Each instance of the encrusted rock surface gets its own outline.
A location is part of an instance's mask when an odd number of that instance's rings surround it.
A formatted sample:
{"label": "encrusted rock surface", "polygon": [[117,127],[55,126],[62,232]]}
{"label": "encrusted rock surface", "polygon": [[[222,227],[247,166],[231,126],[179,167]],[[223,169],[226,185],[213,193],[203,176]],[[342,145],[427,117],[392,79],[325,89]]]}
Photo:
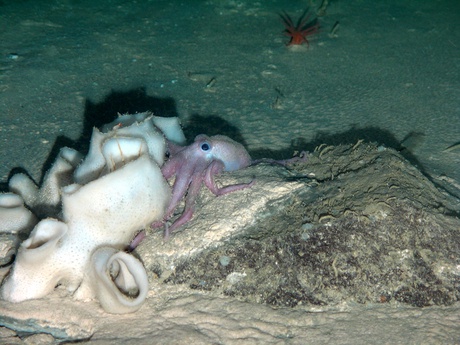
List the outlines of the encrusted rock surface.
{"label": "encrusted rock surface", "polygon": [[244,180],[256,175],[256,185],[251,189],[212,200],[206,194],[198,217],[165,244],[159,234],[151,235],[138,251],[147,268],[169,284],[185,284],[193,290],[218,291],[223,295],[239,297],[247,301],[278,306],[295,306],[299,304],[334,305],[347,301],[380,303],[394,300],[416,306],[449,305],[459,300],[460,294],[459,258],[460,248],[460,223],[457,217],[447,217],[442,213],[457,214],[458,208],[455,198],[441,192],[423,175],[393,150],[360,143],[354,146],[324,147],[313,154],[308,163],[292,167],[290,172],[281,167],[262,165],[239,172]]}

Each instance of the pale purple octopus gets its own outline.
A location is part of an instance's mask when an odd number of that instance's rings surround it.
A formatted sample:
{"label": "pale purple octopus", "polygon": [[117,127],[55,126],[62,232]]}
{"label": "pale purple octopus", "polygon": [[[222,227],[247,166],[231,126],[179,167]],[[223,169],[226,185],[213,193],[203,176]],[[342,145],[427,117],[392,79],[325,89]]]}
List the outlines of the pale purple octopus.
{"label": "pale purple octopus", "polygon": [[[196,137],[193,144],[186,146],[178,146],[168,141],[169,160],[161,168],[164,177],[168,180],[175,175],[175,179],[172,189],[172,197],[162,221],[155,222],[150,227],[155,228],[165,226],[164,236],[167,240],[172,232],[187,222],[192,218],[195,206],[195,202],[203,182],[211,192],[217,196],[251,187],[256,181],[226,186],[219,188],[214,181],[214,176],[224,171],[233,171],[263,162],[284,165],[306,160],[307,156],[305,152],[301,152],[300,156],[285,160],[262,159],[253,161],[243,145],[223,135],[216,135],[211,137],[201,134]],[[169,226],[167,222],[185,195],[185,203],[184,212]],[[141,232],[133,241],[127,249],[133,251],[145,236],[145,232]]]}
{"label": "pale purple octopus", "polygon": [[[256,182],[252,182],[226,186],[221,188],[217,186],[214,180],[214,176],[224,171],[232,171],[244,168],[251,165],[252,161],[250,156],[243,145],[223,135],[218,135],[210,137],[203,135],[198,135],[195,139],[193,144],[183,147],[169,144],[170,159],[163,165],[162,170],[163,175],[167,180],[175,176],[175,180],[172,189],[172,197],[169,205],[166,211],[163,221],[153,223],[151,228],[157,228],[165,224],[165,238],[169,237],[170,233],[191,219],[193,215],[195,205],[195,201],[203,182],[211,192],[217,196],[223,195],[228,193],[250,187]],[[185,195],[185,207],[183,213],[168,227],[167,222]]]}

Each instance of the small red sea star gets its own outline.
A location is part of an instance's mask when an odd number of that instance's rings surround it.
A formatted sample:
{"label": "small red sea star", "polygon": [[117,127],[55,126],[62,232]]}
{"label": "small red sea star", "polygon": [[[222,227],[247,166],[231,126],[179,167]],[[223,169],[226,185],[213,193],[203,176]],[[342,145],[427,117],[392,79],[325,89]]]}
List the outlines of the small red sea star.
{"label": "small red sea star", "polygon": [[287,46],[296,45],[300,45],[306,43],[309,47],[309,42],[306,37],[317,33],[319,28],[319,24],[317,18],[309,21],[311,15],[307,8],[299,18],[295,26],[294,23],[289,15],[285,12],[281,13],[280,16],[285,26],[284,35],[291,37],[291,38]]}

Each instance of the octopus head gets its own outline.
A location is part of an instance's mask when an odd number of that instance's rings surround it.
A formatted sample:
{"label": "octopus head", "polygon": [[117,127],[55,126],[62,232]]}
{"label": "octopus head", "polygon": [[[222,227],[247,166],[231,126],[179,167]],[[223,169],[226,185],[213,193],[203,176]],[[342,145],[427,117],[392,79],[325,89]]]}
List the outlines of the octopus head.
{"label": "octopus head", "polygon": [[239,143],[226,136],[220,135],[209,137],[205,135],[198,135],[195,139],[195,143],[199,155],[209,162],[215,160],[220,160],[224,165],[224,171],[233,171],[244,168],[250,165],[252,160],[250,156],[242,144]]}

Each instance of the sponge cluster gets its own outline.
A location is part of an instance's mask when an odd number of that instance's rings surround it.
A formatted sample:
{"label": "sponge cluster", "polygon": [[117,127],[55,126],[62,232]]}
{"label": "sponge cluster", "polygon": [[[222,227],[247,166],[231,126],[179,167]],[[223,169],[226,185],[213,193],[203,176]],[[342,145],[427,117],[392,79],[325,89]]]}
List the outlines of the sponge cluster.
{"label": "sponge cluster", "polygon": [[43,184],[39,187],[26,174],[16,174],[9,181],[10,193],[0,194],[0,233],[29,237],[19,245],[14,262],[0,289],[0,295],[4,300],[15,302],[44,297],[59,285],[64,286],[75,298],[84,300],[98,298],[105,310],[112,313],[124,313],[136,311],[143,304],[148,292],[148,281],[146,272],[140,261],[123,251],[137,233],[154,222],[162,219],[171,197],[171,190],[160,169],[164,162],[167,140],[179,145],[184,144],[185,138],[177,118],[164,118],[152,116],[149,112],[132,115],[123,115],[100,130],[94,129],[87,157],[70,148],[62,148],[50,170],[46,173]]}

